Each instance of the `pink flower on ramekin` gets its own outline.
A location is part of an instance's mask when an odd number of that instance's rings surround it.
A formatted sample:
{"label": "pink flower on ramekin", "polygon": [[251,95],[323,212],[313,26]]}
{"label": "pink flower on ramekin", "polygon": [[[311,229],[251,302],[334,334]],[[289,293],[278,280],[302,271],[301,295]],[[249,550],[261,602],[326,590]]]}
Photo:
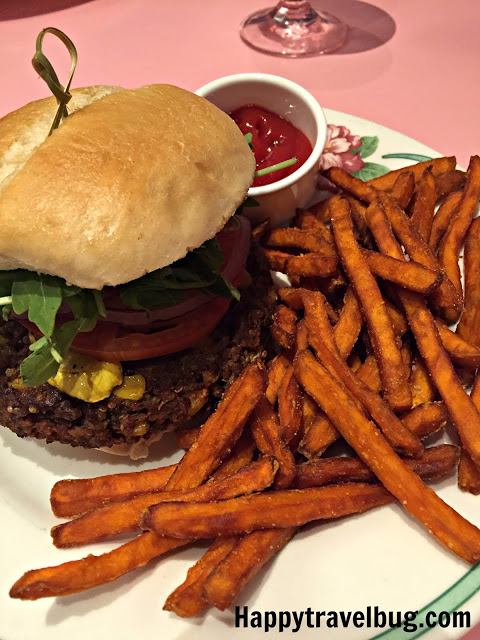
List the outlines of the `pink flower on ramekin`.
{"label": "pink flower on ramekin", "polygon": [[362,158],[357,154],[351,153],[351,150],[358,149],[362,144],[360,136],[351,134],[350,130],[346,127],[329,124],[327,126],[327,141],[319,163],[320,170],[325,170],[331,167],[339,167],[351,173],[362,169],[364,165]]}

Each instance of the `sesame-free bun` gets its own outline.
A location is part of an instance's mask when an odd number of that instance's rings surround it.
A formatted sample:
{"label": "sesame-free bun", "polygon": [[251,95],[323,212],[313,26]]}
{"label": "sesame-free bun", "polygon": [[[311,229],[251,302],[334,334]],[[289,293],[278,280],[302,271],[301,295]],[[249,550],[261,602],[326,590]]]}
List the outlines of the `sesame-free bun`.
{"label": "sesame-free bun", "polygon": [[203,98],[182,89],[168,85],[152,85],[132,90],[124,90],[117,87],[91,87],[75,90],[68,106],[70,114],[51,136],[47,137],[57,106],[54,97],[30,103],[0,120],[0,269],[23,268],[64,278],[69,284],[97,289],[130,281],[178,260],[216,234],[242,202],[252,181],[255,168],[254,157],[239,129],[227,115]]}

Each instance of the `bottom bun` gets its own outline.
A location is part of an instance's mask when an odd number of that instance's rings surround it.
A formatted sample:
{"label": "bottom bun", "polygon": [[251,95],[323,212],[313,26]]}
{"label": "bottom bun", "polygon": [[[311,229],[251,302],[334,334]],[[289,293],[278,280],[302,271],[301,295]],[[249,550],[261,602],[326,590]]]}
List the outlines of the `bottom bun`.
{"label": "bottom bun", "polygon": [[98,450],[112,455],[128,457],[133,460],[143,459],[148,457],[151,446],[161,440],[166,432],[166,431],[158,431],[148,438],[142,438],[132,444],[128,444],[126,443],[114,445],[110,447],[99,447]]}

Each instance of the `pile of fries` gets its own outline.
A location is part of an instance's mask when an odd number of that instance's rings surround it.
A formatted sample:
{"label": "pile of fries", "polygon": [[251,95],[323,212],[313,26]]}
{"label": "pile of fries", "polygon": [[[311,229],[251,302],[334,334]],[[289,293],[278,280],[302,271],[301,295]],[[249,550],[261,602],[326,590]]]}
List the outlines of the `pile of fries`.
{"label": "pile of fries", "polygon": [[[196,616],[209,605],[224,611],[253,576],[308,522],[344,517],[397,501],[451,551],[472,564],[480,559],[480,530],[444,502],[424,481],[441,480],[457,469],[460,489],[480,494],[480,375],[474,376],[480,364],[480,219],[474,220],[480,196],[480,157],[474,156],[466,173],[456,170],[456,158],[441,158],[389,173],[366,183],[335,167],[327,175],[339,192],[308,210],[297,212],[293,227],[270,230],[267,221],[253,231],[273,270],[286,273],[292,286],[278,289],[279,303],[271,331],[278,347],[268,366],[253,362],[229,387],[217,409],[201,428],[178,433],[179,446],[187,450],[179,464],[141,472],[56,482],[50,495],[53,514],[70,520],[51,529],[56,547],[73,547],[131,532],[132,540],[104,554],[28,572],[10,589],[12,598],[31,599],[72,594],[111,581],[161,555],[201,539],[213,539],[212,544],[163,606],[183,617]],[[459,443],[426,447],[425,439],[449,423],[455,427]],[[354,455],[336,457],[327,455],[329,446],[343,438]],[[458,262],[465,242],[465,285],[463,289]]]}

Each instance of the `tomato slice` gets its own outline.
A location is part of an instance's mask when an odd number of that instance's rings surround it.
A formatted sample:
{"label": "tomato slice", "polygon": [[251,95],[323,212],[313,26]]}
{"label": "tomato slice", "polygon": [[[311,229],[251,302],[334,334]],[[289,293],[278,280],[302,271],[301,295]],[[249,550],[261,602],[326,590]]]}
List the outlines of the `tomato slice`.
{"label": "tomato slice", "polygon": [[213,298],[210,302],[195,310],[176,319],[174,323],[166,324],[165,328],[158,328],[152,333],[129,333],[127,328],[117,324],[99,323],[93,331],[78,334],[71,347],[79,352],[101,360],[110,361],[127,361],[138,360],[165,355],[177,352],[192,346],[213,331],[227,310],[231,300],[222,298]]}
{"label": "tomato slice", "polygon": [[[207,298],[198,293],[201,305],[174,317],[161,318],[161,314],[148,324],[134,328],[124,321],[124,316],[133,316],[129,324],[134,324],[135,315],[140,313],[132,310],[117,311],[116,321],[100,320],[92,331],[78,334],[72,344],[72,349],[101,360],[110,361],[126,361],[139,360],[171,354],[193,346],[212,332],[228,309],[231,299],[216,297]],[[238,227],[221,231],[217,236],[223,251],[225,260],[222,273],[236,284],[244,272],[250,244],[250,226],[247,220],[241,217],[237,220]],[[40,334],[34,324],[22,317],[17,320],[36,335]],[[175,306],[180,313],[184,303]]]}

